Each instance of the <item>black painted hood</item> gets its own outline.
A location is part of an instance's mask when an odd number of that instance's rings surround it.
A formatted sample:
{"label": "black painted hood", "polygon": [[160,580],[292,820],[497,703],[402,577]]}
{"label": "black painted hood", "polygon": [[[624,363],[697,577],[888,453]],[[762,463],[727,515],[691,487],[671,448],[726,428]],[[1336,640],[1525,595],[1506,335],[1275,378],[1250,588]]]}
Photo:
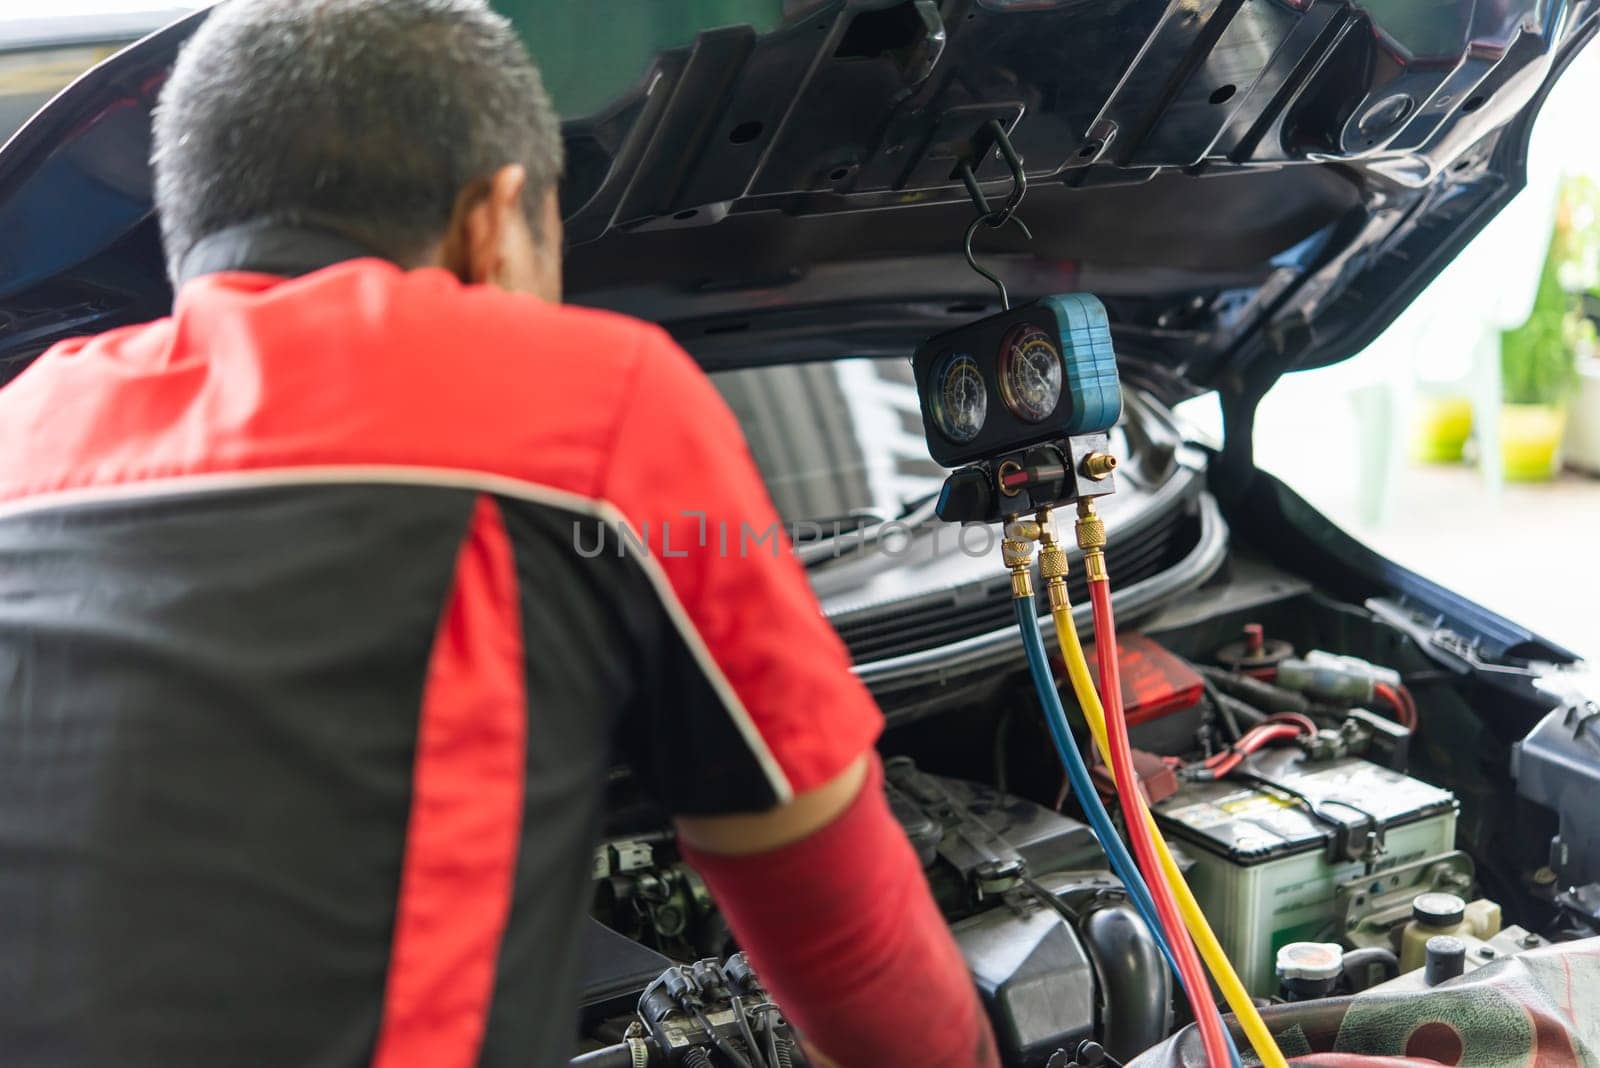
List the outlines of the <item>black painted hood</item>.
{"label": "black painted hood", "polygon": [[[1127,375],[1169,400],[1217,387],[1246,405],[1281,373],[1350,356],[1388,323],[1521,186],[1527,134],[1543,92],[1600,21],[1597,0],[809,0],[785,4],[778,26],[707,29],[686,46],[658,53],[635,85],[597,113],[566,122],[569,164],[565,185],[570,299],[659,320],[708,367],[907,352],[926,334],[999,307],[994,290],[966,267],[959,245],[974,208],[957,170],[969,160],[990,197],[1003,200],[1012,182],[985,129],[997,119],[1023,158],[1029,188],[1018,212],[1033,233],[980,230],[978,254],[1018,298],[1086,288],[1111,309]],[[56,337],[161,314],[170,298],[149,213],[148,119],[166,67],[203,13],[159,32],[104,63],[60,95],[0,152],[0,381]],[[562,48],[590,49],[605,63],[606,38],[594,30]]]}

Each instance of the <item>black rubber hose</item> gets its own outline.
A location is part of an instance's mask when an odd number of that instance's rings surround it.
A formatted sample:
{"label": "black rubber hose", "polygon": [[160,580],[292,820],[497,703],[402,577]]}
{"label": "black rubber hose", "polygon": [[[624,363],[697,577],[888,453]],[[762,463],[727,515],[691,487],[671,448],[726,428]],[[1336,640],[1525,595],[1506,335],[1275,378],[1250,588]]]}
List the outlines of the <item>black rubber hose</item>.
{"label": "black rubber hose", "polygon": [[1080,924],[1079,931],[1105,985],[1102,1000],[1106,1007],[1102,1044],[1113,1057],[1125,1061],[1156,1045],[1170,1033],[1172,1026],[1173,978],[1157,942],[1130,903],[1121,902],[1091,911]]}
{"label": "black rubber hose", "polygon": [[1243,701],[1269,714],[1284,712],[1307,714],[1311,709],[1311,702],[1302,694],[1243,674],[1201,665],[1198,669],[1201,675],[1224,693]]}
{"label": "black rubber hose", "polygon": [[754,1068],[770,1068],[760,1050],[748,1021],[747,1015],[741,997],[735,996],[730,999],[735,1014],[737,1026],[744,1041],[748,1057]]}
{"label": "black rubber hose", "polygon": [[776,1010],[776,1006],[769,1006],[762,1016],[764,1036],[766,1043],[766,1055],[769,1065],[778,1068],[783,1057],[788,1054],[780,1052],[779,1047],[782,1040],[778,1037],[774,1017]]}
{"label": "black rubber hose", "polygon": [[715,1068],[714,1062],[704,1048],[692,1047],[683,1054],[682,1063],[690,1068]]}
{"label": "black rubber hose", "polygon": [[1374,985],[1370,980],[1372,968],[1379,966],[1383,968],[1383,981],[1395,978],[1400,974],[1400,965],[1396,955],[1385,947],[1365,947],[1346,952],[1342,958],[1344,976],[1352,993],[1359,993]]}
{"label": "black rubber hose", "polygon": [[1204,690],[1219,712],[1231,734],[1230,743],[1239,741],[1245,729],[1240,727],[1240,721],[1253,727],[1265,722],[1267,715],[1248,703],[1224,693],[1209,679],[1203,679]]}
{"label": "black rubber hose", "polygon": [[793,1049],[791,1042],[783,1038],[776,1038],[775,1043],[775,1053],[776,1063],[775,1068],[794,1068]]}
{"label": "black rubber hose", "polygon": [[569,1062],[569,1068],[632,1068],[634,1063],[632,1053],[628,1043],[623,1042],[579,1055]]}
{"label": "black rubber hose", "polygon": [[721,1036],[710,1023],[703,1012],[696,1011],[691,1016],[707,1034],[714,1047],[736,1068],[752,1068],[750,1061]]}

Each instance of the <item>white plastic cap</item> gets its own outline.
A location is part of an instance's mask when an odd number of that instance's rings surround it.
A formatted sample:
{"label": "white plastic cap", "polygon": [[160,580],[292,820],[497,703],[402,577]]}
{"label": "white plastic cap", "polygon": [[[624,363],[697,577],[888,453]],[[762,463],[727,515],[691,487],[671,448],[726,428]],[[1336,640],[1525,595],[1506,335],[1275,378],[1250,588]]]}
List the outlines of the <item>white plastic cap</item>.
{"label": "white plastic cap", "polygon": [[1294,942],[1283,946],[1276,954],[1276,971],[1280,980],[1293,979],[1320,981],[1335,979],[1342,973],[1344,949],[1337,943]]}

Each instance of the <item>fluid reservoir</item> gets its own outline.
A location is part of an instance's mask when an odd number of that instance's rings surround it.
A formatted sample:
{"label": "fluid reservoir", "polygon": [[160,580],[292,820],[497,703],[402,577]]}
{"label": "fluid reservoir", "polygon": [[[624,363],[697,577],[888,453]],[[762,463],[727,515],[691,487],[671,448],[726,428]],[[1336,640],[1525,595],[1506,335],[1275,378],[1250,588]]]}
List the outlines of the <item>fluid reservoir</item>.
{"label": "fluid reservoir", "polygon": [[1399,956],[1402,973],[1422,967],[1426,959],[1426,946],[1429,939],[1438,936],[1476,935],[1467,917],[1467,904],[1462,898],[1454,894],[1442,892],[1429,892],[1418,895],[1413,901],[1412,918],[1403,929]]}

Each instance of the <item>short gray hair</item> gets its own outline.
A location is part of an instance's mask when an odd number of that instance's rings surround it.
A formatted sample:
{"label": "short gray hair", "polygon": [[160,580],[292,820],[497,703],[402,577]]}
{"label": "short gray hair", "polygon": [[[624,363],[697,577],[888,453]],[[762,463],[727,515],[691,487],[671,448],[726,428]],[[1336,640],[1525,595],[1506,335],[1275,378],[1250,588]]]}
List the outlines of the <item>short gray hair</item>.
{"label": "short gray hair", "polygon": [[217,7],[181,51],[155,111],[152,154],[156,201],[169,268],[173,271],[198,240],[223,228],[255,221],[333,229],[403,264],[413,263],[443,236],[462,191],[508,163],[526,167],[529,221],[538,227],[537,204],[561,175],[563,152],[559,123],[537,70],[509,22],[478,0],[228,0]]}

